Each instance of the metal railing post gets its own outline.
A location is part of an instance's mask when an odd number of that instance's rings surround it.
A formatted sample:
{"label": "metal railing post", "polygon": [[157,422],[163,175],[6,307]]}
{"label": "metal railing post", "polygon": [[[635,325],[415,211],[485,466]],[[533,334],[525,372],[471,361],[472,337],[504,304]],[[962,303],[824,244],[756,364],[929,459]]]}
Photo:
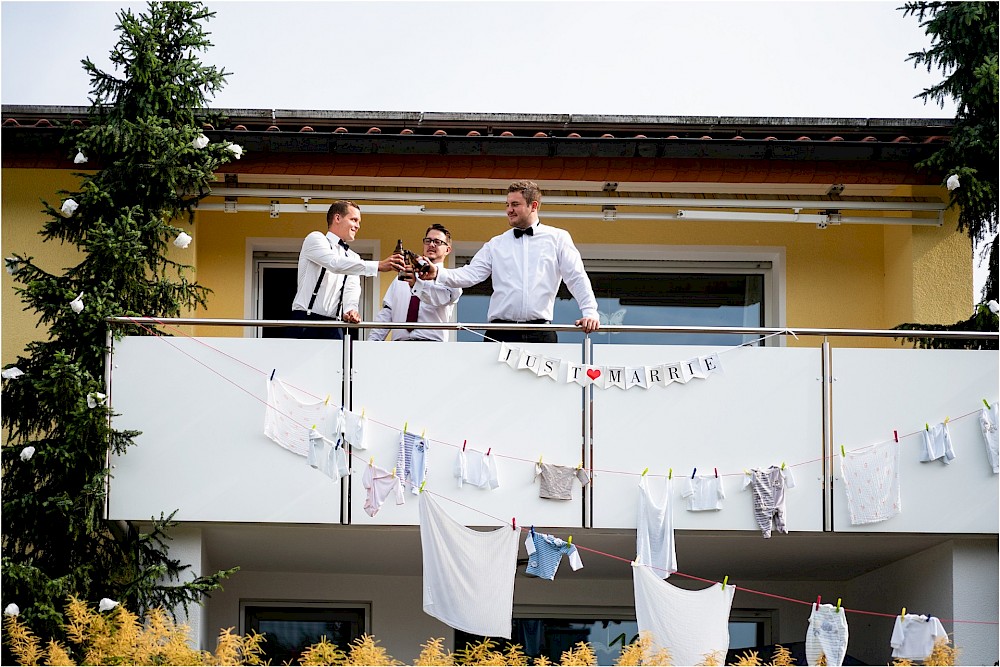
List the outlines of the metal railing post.
{"label": "metal railing post", "polygon": [[[594,483],[593,460],[594,449],[593,432],[593,398],[594,394],[592,384],[583,388],[583,421],[582,425],[583,445],[583,454],[582,458],[583,464],[590,474],[592,482],[583,488],[583,509],[582,524],[585,529],[593,527]],[[589,334],[585,333],[582,348],[582,363],[590,365],[593,361],[593,343]]]}
{"label": "metal railing post", "polygon": [[[352,346],[353,340],[350,335],[350,330],[346,330],[342,343],[342,400],[340,404],[347,409],[353,409],[352,399],[353,367]],[[346,525],[351,524],[351,495],[353,474],[346,477],[347,484],[343,484],[344,478],[340,484],[341,492],[341,524]],[[353,445],[349,445],[349,451],[349,465],[353,465]]]}
{"label": "metal railing post", "polygon": [[832,361],[831,348],[828,337],[824,337],[821,351],[822,393],[822,414],[823,492],[823,531],[833,531],[834,527],[833,517],[834,473],[834,452],[832,414]]}

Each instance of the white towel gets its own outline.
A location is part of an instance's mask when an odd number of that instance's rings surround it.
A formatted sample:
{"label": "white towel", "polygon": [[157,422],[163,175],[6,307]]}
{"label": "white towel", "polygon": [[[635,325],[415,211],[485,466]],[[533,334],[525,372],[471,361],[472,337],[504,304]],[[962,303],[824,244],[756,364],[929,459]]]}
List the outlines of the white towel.
{"label": "white towel", "polygon": [[423,565],[423,611],[453,628],[477,635],[510,638],[519,531],[506,526],[487,532],[475,531],[455,521],[426,492],[419,495],[420,529]]}
{"label": "white towel", "polygon": [[672,489],[672,480],[666,479],[662,503],[658,505],[651,494],[646,476],[641,476],[639,483],[639,501],[637,521],[637,558],[640,562],[653,567],[660,578],[664,579],[677,570],[677,563],[674,538],[671,495]]}
{"label": "white towel", "polygon": [[899,454],[900,448],[898,443],[891,441],[848,452],[841,460],[841,473],[844,483],[852,525],[869,524],[889,519],[901,512],[899,469]]}
{"label": "white towel", "polygon": [[315,425],[316,431],[330,442],[336,442],[337,436],[334,432],[337,423],[338,407],[322,399],[317,399],[300,390],[294,389],[277,378],[267,383],[267,404],[265,416],[264,434],[282,447],[301,456],[309,456],[309,438],[311,426]]}
{"label": "white towel", "polygon": [[723,662],[729,647],[729,634],[728,623],[735,587],[729,584],[723,589],[719,582],[699,591],[681,589],[660,579],[660,573],[640,563],[632,564],[637,627],[640,633],[650,633],[654,651],[661,649],[669,650],[674,665],[695,665],[704,661],[706,655],[717,652]]}

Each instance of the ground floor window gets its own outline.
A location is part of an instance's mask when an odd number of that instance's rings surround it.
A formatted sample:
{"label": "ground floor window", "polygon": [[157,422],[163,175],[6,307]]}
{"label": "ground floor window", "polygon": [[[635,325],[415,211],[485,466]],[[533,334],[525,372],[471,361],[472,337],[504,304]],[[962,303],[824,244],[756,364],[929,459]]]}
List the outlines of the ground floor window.
{"label": "ground floor window", "polygon": [[[587,269],[597,300],[602,324],[757,327],[774,326],[770,321],[772,307],[767,295],[771,289],[771,263],[765,261],[743,262],[674,262],[664,261],[626,262],[610,261],[587,261]],[[737,345],[756,339],[753,335],[691,333],[669,335],[639,332],[605,333],[599,331],[590,337],[595,344]],[[458,322],[486,322],[492,283],[489,279],[466,290],[458,304]],[[555,323],[571,323],[580,317],[579,308],[564,283],[557,294],[553,318]],[[584,334],[572,332],[559,334],[560,342],[580,342]],[[461,341],[482,340],[476,334],[462,330],[457,338]],[[472,257],[456,259],[456,266],[462,266]]]}
{"label": "ground floor window", "polygon": [[[512,621],[512,639],[492,638],[502,650],[508,643],[521,645],[525,654],[533,659],[544,656],[555,664],[559,664],[562,653],[580,642],[589,643],[596,655],[598,665],[614,664],[624,647],[638,639],[638,628],[633,612],[613,612],[588,618],[592,614],[563,615],[553,612],[535,612],[522,616],[515,611],[516,616]],[[770,610],[732,610],[729,625],[731,651],[772,644],[772,625],[774,612]],[[470,643],[476,643],[484,638],[461,631],[455,631],[455,649],[460,650]]]}
{"label": "ground floor window", "polygon": [[305,648],[320,641],[323,637],[343,650],[348,650],[350,642],[362,636],[366,631],[369,611],[366,605],[344,606],[332,606],[321,603],[312,604],[296,603],[280,603],[244,604],[244,633],[253,630],[265,636],[263,660],[269,664],[298,664]]}

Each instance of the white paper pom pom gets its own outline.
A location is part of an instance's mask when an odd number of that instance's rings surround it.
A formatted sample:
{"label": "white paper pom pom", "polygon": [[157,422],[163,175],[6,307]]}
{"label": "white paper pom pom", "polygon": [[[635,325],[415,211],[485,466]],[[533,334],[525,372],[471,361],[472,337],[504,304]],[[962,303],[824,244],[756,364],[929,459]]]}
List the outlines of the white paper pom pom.
{"label": "white paper pom pom", "polygon": [[226,149],[233,153],[236,159],[240,159],[242,155],[243,151],[242,145],[234,144],[227,144]]}
{"label": "white paper pom pom", "polygon": [[83,293],[80,293],[74,300],[70,302],[70,306],[73,311],[78,314],[84,310],[84,306],[82,298]]}
{"label": "white paper pom pom", "polygon": [[103,612],[113,610],[119,603],[108,598],[102,598],[99,603],[99,611]]}
{"label": "white paper pom pom", "polygon": [[18,605],[14,603],[10,603],[4,610],[4,614],[8,616],[18,616],[20,612]]}
{"label": "white paper pom pom", "polygon": [[190,244],[192,240],[192,236],[182,231],[178,235],[173,242],[173,245],[177,247],[182,249],[187,248]]}
{"label": "white paper pom pom", "polygon": [[79,205],[74,199],[68,199],[64,201],[60,210],[62,215],[67,218],[72,216],[75,212]]}
{"label": "white paper pom pom", "polygon": [[36,450],[33,446],[26,446],[20,453],[20,457],[22,461],[27,461],[31,459],[34,454]]}
{"label": "white paper pom pom", "polygon": [[946,186],[949,191],[952,191],[958,188],[960,185],[959,177],[955,174],[951,174],[948,178],[946,182]]}

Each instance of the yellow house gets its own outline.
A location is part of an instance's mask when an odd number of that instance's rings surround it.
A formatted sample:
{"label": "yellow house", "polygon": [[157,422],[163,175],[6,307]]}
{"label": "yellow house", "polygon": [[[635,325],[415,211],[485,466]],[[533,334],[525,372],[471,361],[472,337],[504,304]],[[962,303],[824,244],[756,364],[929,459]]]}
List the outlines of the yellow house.
{"label": "yellow house", "polygon": [[[549,581],[526,577],[519,561],[512,602],[513,638],[540,655],[581,639],[600,646],[607,661],[637,629],[629,560],[636,556],[636,481],[647,477],[672,503],[679,571],[667,581],[690,589],[727,577],[737,590],[729,618],[730,649],[802,642],[807,633],[810,601],[843,599],[852,632],[848,653],[872,664],[889,660],[893,620],[903,607],[940,617],[968,661],[997,660],[997,476],[988,468],[977,410],[997,401],[996,353],[910,350],[884,331],[904,322],[951,323],[968,317],[972,304],[972,244],[957,228],[942,175],[915,168],[948,138],[951,121],[939,119],[752,118],[249,110],[216,110],[222,121],[203,130],[211,140],[241,144],[244,156],[225,167],[191,225],[192,245],[171,251],[213,292],[207,310],[169,329],[180,340],[128,339],[116,346],[112,398],[122,426],[144,431],[135,450],[116,460],[107,517],[138,522],[179,507],[175,552],[198,571],[240,565],[241,572],[189,619],[203,647],[221,626],[272,631],[285,622],[306,633],[318,627],[341,640],[372,631],[397,659],[413,660],[431,635],[457,647],[468,635],[423,612],[418,494],[369,516],[361,476],[366,464],[393,468],[401,431],[429,433],[433,463],[426,487],[463,526],[505,526],[574,535],[587,567]],[[719,354],[726,372],[673,386],[603,387],[549,381],[497,363],[496,349],[482,344],[476,326],[453,327],[449,346],[292,340],[260,321],[289,319],[298,249],[307,233],[323,229],[330,202],[347,198],[361,206],[362,226],[352,248],[367,258],[385,258],[399,241],[416,251],[429,224],[445,224],[455,241],[449,265],[462,266],[489,239],[507,229],[503,206],[509,182],[534,179],[544,191],[540,221],[570,231],[592,280],[604,326],[593,336],[562,330],[558,345],[527,350],[566,363],[625,369]],[[40,203],[74,187],[72,159],[57,148],[60,126],[87,119],[85,108],[3,106],[3,251],[32,254],[53,270],[73,262],[71,250],[39,243]],[[260,433],[275,376],[371,421],[367,452],[351,443],[353,474],[334,484]],[[855,523],[841,464],[886,440],[898,442],[901,512],[877,523]],[[798,482],[789,492],[790,532],[763,540],[742,482],[749,470],[789,464]],[[539,498],[532,469],[543,460],[587,469],[592,481],[563,503]],[[455,488],[451,466],[465,446],[500,455],[500,489]],[[686,511],[681,481],[713,470],[728,487],[723,511]],[[3,289],[3,356],[12,359],[37,332],[7,283]],[[917,460],[924,423],[949,425],[958,455],[951,465]],[[484,324],[490,285],[466,289],[454,316],[458,323]],[[362,319],[371,323],[393,274],[363,280]],[[557,300],[554,324],[572,324],[580,312],[568,293]],[[302,637],[268,655],[276,661],[295,658]],[[521,404],[530,418],[507,410]]]}

